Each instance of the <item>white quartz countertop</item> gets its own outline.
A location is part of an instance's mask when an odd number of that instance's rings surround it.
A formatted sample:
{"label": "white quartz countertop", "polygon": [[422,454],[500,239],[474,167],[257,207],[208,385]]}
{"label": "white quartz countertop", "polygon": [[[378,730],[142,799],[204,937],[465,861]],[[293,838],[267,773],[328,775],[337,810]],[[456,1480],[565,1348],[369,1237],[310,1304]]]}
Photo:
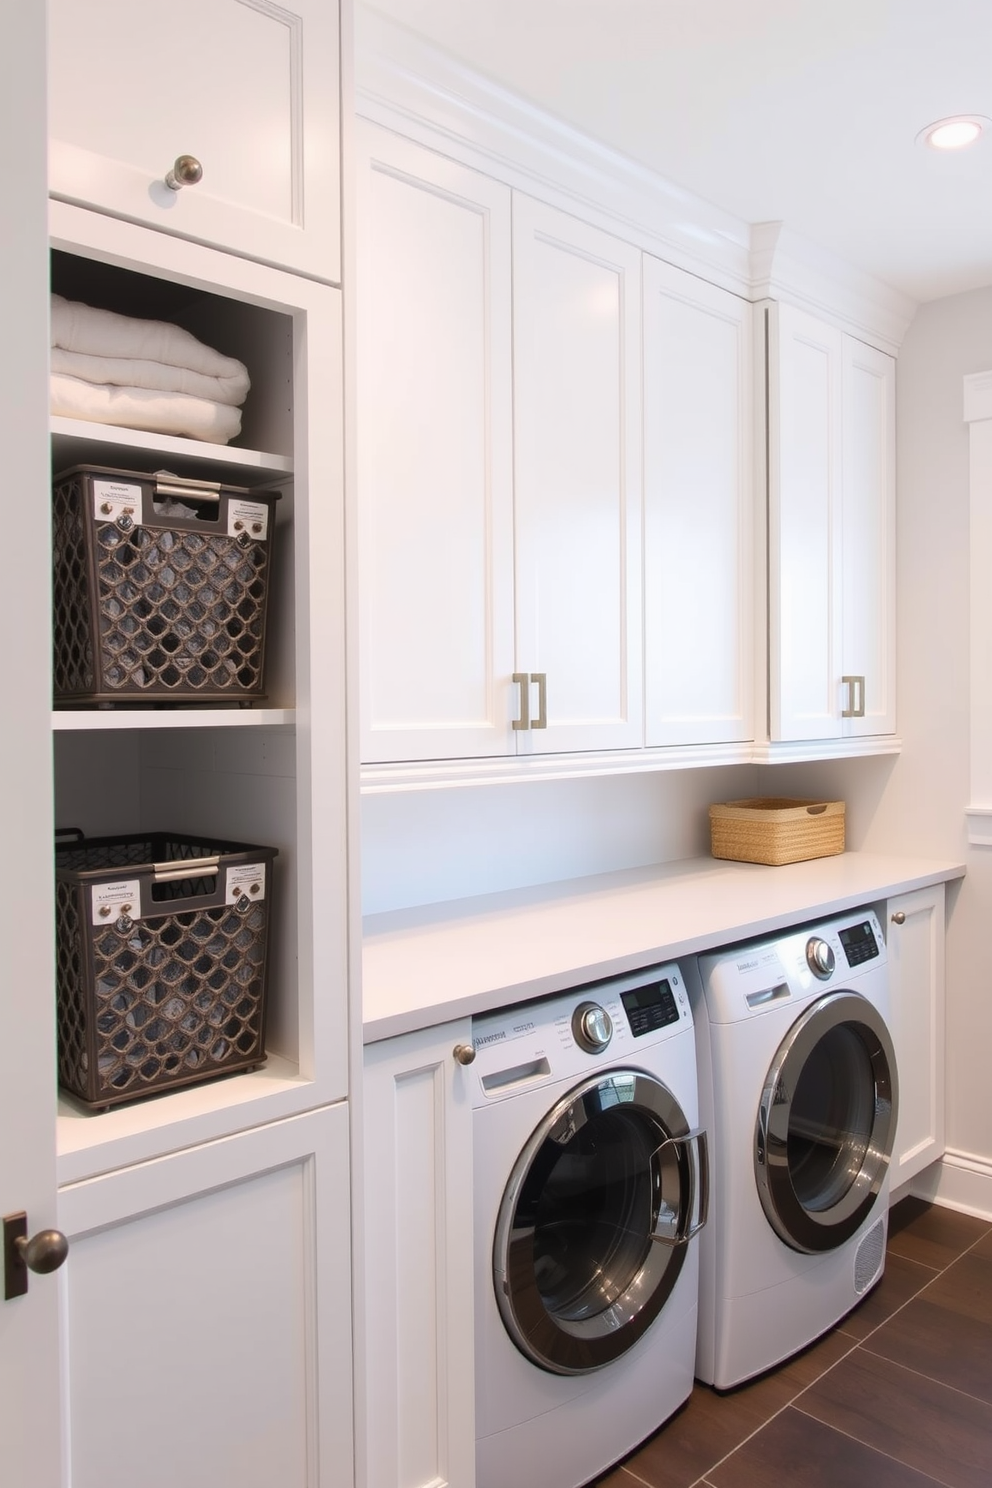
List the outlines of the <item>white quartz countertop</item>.
{"label": "white quartz countertop", "polygon": [[366,917],[363,938],[364,1041],[368,1043],[563,990],[599,978],[705,950],[963,876],[964,864],[855,852],[775,868],[702,857]]}

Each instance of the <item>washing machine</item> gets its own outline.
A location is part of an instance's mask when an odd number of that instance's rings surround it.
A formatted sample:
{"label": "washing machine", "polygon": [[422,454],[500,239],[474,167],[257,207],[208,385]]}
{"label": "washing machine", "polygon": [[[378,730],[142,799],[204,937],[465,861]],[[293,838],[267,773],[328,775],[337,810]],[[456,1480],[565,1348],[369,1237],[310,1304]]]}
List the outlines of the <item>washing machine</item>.
{"label": "washing machine", "polygon": [[472,1020],[475,1255],[477,1488],[578,1488],[634,1448],[679,1408],[692,1390],[697,1321],[698,1235],[706,1220],[708,1185],[706,1137],[699,1129],[693,1017],[681,970],[673,964],[638,971]]}
{"label": "washing machine", "polygon": [[882,1275],[885,1255],[890,1161],[897,1119],[897,1073],[889,1027],[889,992],[886,949],[878,917],[869,908],[700,956],[697,969],[685,964],[695,1016],[702,1121],[711,1135],[711,1220],[702,1239],[697,1376],[719,1388],[729,1388],[798,1352],[843,1317]]}

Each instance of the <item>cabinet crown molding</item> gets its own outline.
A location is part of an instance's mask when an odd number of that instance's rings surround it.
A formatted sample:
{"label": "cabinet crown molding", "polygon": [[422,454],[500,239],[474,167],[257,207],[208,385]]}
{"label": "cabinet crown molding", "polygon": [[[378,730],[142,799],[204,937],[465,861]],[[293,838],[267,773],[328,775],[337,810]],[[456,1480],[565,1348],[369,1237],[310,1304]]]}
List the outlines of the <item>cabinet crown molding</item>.
{"label": "cabinet crown molding", "polygon": [[588,220],[652,254],[749,299],[779,298],[792,302],[894,355],[917,307],[908,297],[805,239],[781,223],[748,224],[493,82],[394,21],[358,2],[355,8],[355,100],[358,114]]}

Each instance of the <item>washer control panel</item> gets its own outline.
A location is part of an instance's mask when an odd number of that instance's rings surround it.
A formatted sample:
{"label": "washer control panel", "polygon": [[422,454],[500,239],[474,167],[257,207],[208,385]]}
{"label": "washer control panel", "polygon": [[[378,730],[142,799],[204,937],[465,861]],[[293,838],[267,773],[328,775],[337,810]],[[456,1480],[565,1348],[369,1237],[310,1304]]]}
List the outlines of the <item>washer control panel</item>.
{"label": "washer control panel", "polygon": [[628,1060],[637,1065],[644,1050],[665,1039],[692,1032],[693,1019],[686,987],[678,964],[670,963],[591,983],[562,994],[477,1016],[472,1021],[472,1045],[476,1055],[471,1067],[477,1101],[488,1102],[534,1084],[592,1071],[599,1059],[613,1065]]}
{"label": "washer control panel", "polygon": [[835,955],[829,944],[820,937],[812,937],[807,941],[806,950],[806,958],[809,968],[815,976],[823,980],[828,979],[833,972],[835,965]]}

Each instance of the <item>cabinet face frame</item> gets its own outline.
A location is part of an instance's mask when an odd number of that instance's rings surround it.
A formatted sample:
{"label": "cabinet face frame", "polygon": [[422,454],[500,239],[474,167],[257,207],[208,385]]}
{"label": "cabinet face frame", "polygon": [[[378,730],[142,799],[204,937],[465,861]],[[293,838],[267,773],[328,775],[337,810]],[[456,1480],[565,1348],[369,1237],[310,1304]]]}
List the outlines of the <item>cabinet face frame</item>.
{"label": "cabinet face frame", "polygon": [[[175,1091],[159,1099],[84,1117],[64,1110],[58,1124],[59,1176],[64,1183],[344,1097],[348,1088],[348,919],[341,302],[339,292],[324,285],[56,201],[50,205],[51,245],[69,252],[186,284],[215,295],[272,309],[293,318],[293,468],[292,565],[294,569],[295,709],[280,719],[295,726],[289,751],[297,784],[294,819],[295,861],[278,865],[294,879],[297,896],[295,981],[280,991],[295,1029],[295,1046],[260,1071]],[[241,730],[227,723],[217,746],[218,759],[247,757]],[[207,733],[200,718],[179,741],[179,755],[196,755],[195,736]],[[164,734],[149,755],[161,759],[170,735]],[[135,748],[141,748],[141,717],[133,721]],[[177,713],[174,727],[183,735],[182,715]],[[86,727],[100,718],[87,712]],[[265,732],[250,725],[251,736]]]}
{"label": "cabinet face frame", "polygon": [[[341,283],[339,6],[326,0],[180,0],[180,5],[156,0],[157,16],[149,7],[136,30],[127,0],[58,0],[52,6],[50,52],[52,118],[49,158],[50,192],[59,199],[330,282]],[[164,182],[176,156],[202,156],[203,180],[174,192]],[[234,102],[247,108],[240,127],[224,110],[223,74],[240,70]],[[84,133],[90,115],[78,111],[81,91],[100,112],[92,138]],[[173,100],[180,114],[170,131],[162,100]],[[241,61],[228,53],[231,34],[243,42]],[[121,148],[121,111],[126,109],[125,148]],[[264,77],[243,74],[251,66],[265,71]]]}

